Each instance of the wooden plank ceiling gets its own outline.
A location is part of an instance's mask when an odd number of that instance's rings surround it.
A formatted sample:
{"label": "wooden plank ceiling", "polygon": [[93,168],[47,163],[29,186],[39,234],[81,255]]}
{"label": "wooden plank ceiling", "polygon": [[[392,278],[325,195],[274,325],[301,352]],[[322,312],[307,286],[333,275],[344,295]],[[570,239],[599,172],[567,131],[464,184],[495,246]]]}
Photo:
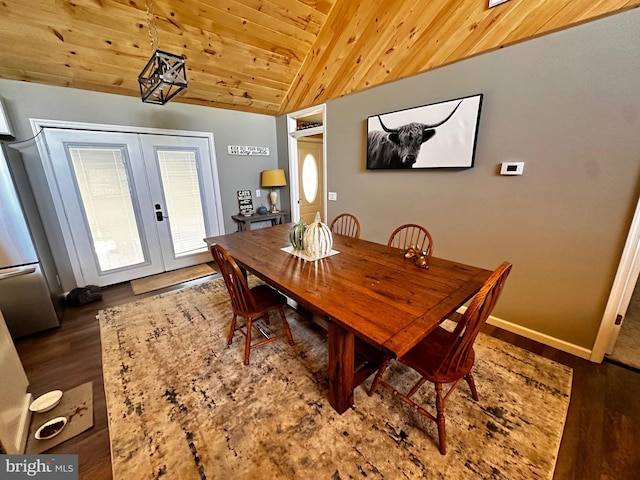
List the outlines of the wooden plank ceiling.
{"label": "wooden plank ceiling", "polygon": [[[144,0],[0,0],[0,78],[48,84],[139,97],[137,76],[152,53],[149,23],[157,25],[157,48],[186,56],[188,89],[171,101],[274,115],[291,112],[351,93],[419,73],[488,51],[638,6],[640,0],[512,0],[489,10],[486,0],[156,0],[148,5]],[[147,9],[154,13],[150,18]]]}

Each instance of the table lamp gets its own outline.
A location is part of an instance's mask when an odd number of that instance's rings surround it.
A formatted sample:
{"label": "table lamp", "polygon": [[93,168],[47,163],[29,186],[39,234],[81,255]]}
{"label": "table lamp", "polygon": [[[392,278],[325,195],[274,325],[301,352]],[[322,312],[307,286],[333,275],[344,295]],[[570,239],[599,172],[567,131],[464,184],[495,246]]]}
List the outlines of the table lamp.
{"label": "table lamp", "polygon": [[277,194],[276,187],[287,186],[285,174],[283,169],[274,169],[272,170],[266,170],[261,172],[261,186],[264,187],[271,188],[271,192],[269,194],[269,198],[272,205],[271,213],[277,213],[278,211],[276,206],[277,202]]}

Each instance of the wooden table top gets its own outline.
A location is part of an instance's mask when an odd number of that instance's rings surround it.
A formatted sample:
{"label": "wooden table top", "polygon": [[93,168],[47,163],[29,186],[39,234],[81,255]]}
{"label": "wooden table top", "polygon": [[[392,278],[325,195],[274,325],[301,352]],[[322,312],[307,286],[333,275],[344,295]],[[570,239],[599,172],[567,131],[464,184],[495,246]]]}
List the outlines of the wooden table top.
{"label": "wooden table top", "polygon": [[315,261],[306,261],[282,250],[289,245],[288,237],[292,224],[283,224],[268,228],[235,233],[204,239],[209,245],[217,243],[227,250],[241,266],[315,313],[343,327],[378,348],[391,352],[396,356],[401,356],[474,295],[490,275],[492,271],[438,258],[432,257],[428,269],[421,269],[410,260],[405,260],[401,250],[368,241],[334,234],[333,249],[340,253]]}

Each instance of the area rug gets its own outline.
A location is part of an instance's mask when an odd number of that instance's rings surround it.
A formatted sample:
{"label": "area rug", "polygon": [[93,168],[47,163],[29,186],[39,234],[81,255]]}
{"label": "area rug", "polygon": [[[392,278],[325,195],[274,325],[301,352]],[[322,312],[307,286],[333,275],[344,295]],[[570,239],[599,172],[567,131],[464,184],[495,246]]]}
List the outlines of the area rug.
{"label": "area rug", "polygon": [[[88,382],[72,389],[64,391],[60,403],[50,411],[43,413],[36,413],[32,415],[25,453],[30,454],[38,454],[44,452],[77,435],[93,427],[93,389],[92,382]],[[50,420],[62,416],[66,417],[68,422],[62,431],[56,436],[46,440],[39,440],[35,438],[36,431],[45,423]]]}
{"label": "area rug", "polygon": [[[369,398],[364,388],[370,385],[371,378],[355,390],[355,405],[340,416],[328,403],[327,350],[325,335],[291,309],[287,311],[296,346],[278,340],[253,351],[249,367],[242,364],[244,337],[238,334],[229,348],[225,342],[231,317],[229,298],[221,279],[99,312],[103,357],[103,366],[114,479],[336,479],[358,478],[381,479],[421,478],[438,479],[551,479],[569,403],[572,375],[571,369],[488,336],[479,337],[476,348],[477,358],[474,373],[481,401],[474,403],[466,386],[460,385],[450,397],[447,407],[448,455],[444,456],[438,452],[436,426],[384,390]],[[434,409],[433,387],[424,386],[420,393],[428,408]],[[390,374],[395,382],[408,382],[409,374],[396,366]],[[276,331],[281,322],[272,321],[270,327]]]}
{"label": "area rug", "polygon": [[134,295],[138,295],[175,285],[188,281],[204,277],[210,275],[215,274],[216,270],[206,263],[146,277],[130,281]]}

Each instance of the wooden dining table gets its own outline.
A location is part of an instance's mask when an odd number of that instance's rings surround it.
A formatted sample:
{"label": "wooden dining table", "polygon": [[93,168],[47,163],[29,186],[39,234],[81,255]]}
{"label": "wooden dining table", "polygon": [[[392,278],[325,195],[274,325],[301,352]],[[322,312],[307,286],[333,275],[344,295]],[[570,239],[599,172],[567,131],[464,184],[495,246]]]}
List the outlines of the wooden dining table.
{"label": "wooden dining table", "polygon": [[[283,224],[270,227],[206,238],[207,245],[219,244],[227,250],[240,266],[258,277],[325,321],[327,325],[329,362],[328,369],[330,405],[341,414],[353,405],[354,389],[373,372],[384,354],[398,358],[407,352],[474,295],[491,274],[490,270],[431,256],[426,269],[416,266],[412,260],[404,258],[402,250],[365,240],[333,234],[333,249],[336,253],[318,260],[305,260],[282,249],[290,245],[288,238],[292,224]],[[368,360],[360,364],[356,371],[356,347]]]}

